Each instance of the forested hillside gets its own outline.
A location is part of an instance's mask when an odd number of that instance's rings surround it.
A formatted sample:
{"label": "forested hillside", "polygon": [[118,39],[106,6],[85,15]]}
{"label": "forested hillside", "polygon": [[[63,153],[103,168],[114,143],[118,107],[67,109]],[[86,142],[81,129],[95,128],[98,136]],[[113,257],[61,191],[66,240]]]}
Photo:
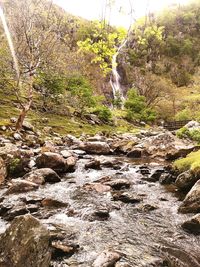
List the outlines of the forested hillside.
{"label": "forested hillside", "polygon": [[[200,4],[197,0],[186,6],[175,6],[158,14],[149,14],[145,17],[138,20],[128,31],[122,28],[117,28],[109,25],[109,21],[89,21],[71,15],[49,1],[33,1],[3,0],[2,5],[13,41],[19,70],[17,71],[10,52],[4,30],[1,25],[0,60],[0,83],[2,118],[6,120],[7,114],[6,110],[11,105],[10,113],[14,115],[18,114],[20,110],[30,114],[29,109],[40,117],[52,114],[65,116],[65,118],[73,116],[82,118],[91,113],[97,115],[105,124],[117,116],[131,122],[143,121],[152,123],[161,119],[165,120],[199,119],[198,104],[200,100],[199,77],[200,53]],[[113,68],[113,57],[119,52],[117,60],[117,70],[120,75],[120,81],[125,100],[122,99],[120,94],[114,96],[111,82],[115,79],[112,72]],[[118,51],[125,40],[127,40],[126,44]]]}

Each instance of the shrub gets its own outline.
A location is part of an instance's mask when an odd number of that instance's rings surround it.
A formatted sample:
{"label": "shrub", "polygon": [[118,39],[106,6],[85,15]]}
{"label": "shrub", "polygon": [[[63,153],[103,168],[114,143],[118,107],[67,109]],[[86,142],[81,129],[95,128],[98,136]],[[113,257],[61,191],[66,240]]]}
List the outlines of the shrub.
{"label": "shrub", "polygon": [[182,139],[184,138],[188,138],[193,141],[195,141],[199,143],[200,143],[200,130],[196,129],[192,130],[190,130],[186,127],[182,127],[184,128],[179,129],[176,134],[177,136],[178,137]]}
{"label": "shrub", "polygon": [[109,108],[103,105],[101,105],[97,107],[93,113],[97,115],[101,121],[102,120],[104,122],[109,122],[112,118],[112,114]]}
{"label": "shrub", "polygon": [[128,97],[126,101],[124,106],[125,106],[127,113],[126,117],[128,121],[137,120],[142,120],[146,122],[153,122],[156,118],[156,113],[153,109],[146,106],[146,100],[144,96],[140,96],[135,89],[130,89],[128,93]]}

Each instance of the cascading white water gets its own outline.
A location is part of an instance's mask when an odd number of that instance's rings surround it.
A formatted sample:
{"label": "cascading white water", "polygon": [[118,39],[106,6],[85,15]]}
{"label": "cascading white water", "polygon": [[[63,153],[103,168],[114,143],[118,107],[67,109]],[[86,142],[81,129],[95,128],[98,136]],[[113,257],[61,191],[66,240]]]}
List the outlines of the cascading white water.
{"label": "cascading white water", "polygon": [[120,46],[117,50],[117,51],[114,55],[112,61],[112,74],[110,80],[110,82],[113,92],[114,99],[120,98],[121,101],[124,102],[124,98],[123,91],[122,87],[120,83],[121,78],[117,70],[117,58],[121,49],[126,45],[127,40],[125,40]]}
{"label": "cascading white water", "polygon": [[20,78],[20,73],[18,65],[18,63],[14,47],[11,35],[8,27],[4,13],[2,8],[0,5],[0,18],[2,22],[3,27],[5,32],[8,43],[10,49],[14,64],[15,72],[16,70],[17,80],[21,79]]}

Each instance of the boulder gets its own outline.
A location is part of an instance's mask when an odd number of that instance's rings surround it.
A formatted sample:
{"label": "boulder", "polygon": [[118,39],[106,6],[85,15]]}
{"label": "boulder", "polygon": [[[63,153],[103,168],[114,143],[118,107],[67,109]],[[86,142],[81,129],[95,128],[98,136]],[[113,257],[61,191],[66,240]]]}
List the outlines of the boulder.
{"label": "boulder", "polygon": [[66,161],[67,167],[67,171],[72,172],[75,170],[75,166],[77,161],[77,158],[73,156],[71,156],[67,158]]}
{"label": "boulder", "polygon": [[187,190],[191,189],[193,185],[197,182],[198,178],[196,176],[192,175],[193,174],[189,171],[184,171],[186,172],[181,173],[177,178],[175,182],[175,184],[179,189],[183,190]]}
{"label": "boulder", "polygon": [[28,121],[24,121],[22,126],[24,129],[30,131],[28,130],[33,131],[34,131],[34,126],[30,123]]}
{"label": "boulder", "polygon": [[95,159],[93,160],[92,160],[85,164],[85,169],[92,169],[101,170],[101,165],[100,167],[101,162],[99,160]]}
{"label": "boulder", "polygon": [[200,214],[197,214],[191,218],[190,219],[186,221],[181,225],[183,229],[191,233],[196,234],[200,234]]}
{"label": "boulder", "polygon": [[115,190],[118,190],[130,188],[131,183],[126,179],[113,179],[115,180],[108,181],[104,183],[104,184],[109,186]]}
{"label": "boulder", "polygon": [[8,194],[17,193],[21,193],[30,191],[34,190],[38,188],[38,184],[28,181],[24,180],[17,178],[19,179],[15,179],[11,180],[10,186],[8,190],[4,193],[7,195]]}
{"label": "boulder", "polygon": [[180,206],[179,209],[180,212],[185,213],[191,213],[200,212],[200,180],[198,180],[186,196],[183,202]]}
{"label": "boulder", "polygon": [[88,153],[94,154],[98,154],[105,155],[110,153],[110,149],[109,145],[105,142],[96,141],[94,142],[89,142],[81,143],[79,147],[81,149],[87,152]]}
{"label": "boulder", "polygon": [[142,149],[138,148],[134,148],[129,152],[128,152],[127,156],[130,158],[141,158],[142,156]]}
{"label": "boulder", "polygon": [[110,250],[105,250],[107,251],[103,251],[97,258],[94,262],[92,266],[95,267],[110,267],[115,266],[115,263],[120,260],[120,258],[123,256],[118,252]]}
{"label": "boulder", "polygon": [[7,170],[6,165],[4,160],[0,157],[0,185],[3,184],[6,178],[7,174]]}
{"label": "boulder", "polygon": [[[55,171],[60,173],[68,171],[69,165],[67,165],[72,163],[66,161],[60,154],[51,152],[45,152],[37,157],[36,162],[36,166],[39,168],[49,168],[54,170]],[[74,165],[74,162],[73,163]]]}
{"label": "boulder", "polygon": [[50,263],[51,255],[49,245],[49,233],[47,229],[35,218],[29,214],[15,218],[5,233],[1,236],[0,241],[0,266],[3,267],[39,267],[49,267]]}
{"label": "boulder", "polygon": [[53,170],[49,168],[44,168],[40,169],[34,170],[30,172],[23,176],[23,179],[40,185],[45,183],[46,182],[53,183],[60,182],[61,180],[57,173]]}

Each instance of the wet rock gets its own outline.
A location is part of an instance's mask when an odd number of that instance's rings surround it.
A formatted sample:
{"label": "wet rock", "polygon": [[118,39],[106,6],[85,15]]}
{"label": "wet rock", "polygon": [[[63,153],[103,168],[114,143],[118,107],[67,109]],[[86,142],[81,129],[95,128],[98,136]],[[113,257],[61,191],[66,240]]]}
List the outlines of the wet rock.
{"label": "wet rock", "polygon": [[21,193],[31,191],[37,189],[39,187],[38,184],[28,181],[20,179],[15,179],[11,180],[11,183],[9,188],[5,193],[6,195],[16,193]]}
{"label": "wet rock", "polygon": [[42,200],[41,203],[43,207],[57,208],[68,207],[68,203],[65,203],[54,199],[48,198],[46,198]]}
{"label": "wet rock", "polygon": [[125,262],[117,262],[115,265],[115,267],[133,267],[131,265]]}
{"label": "wet rock", "polygon": [[163,173],[164,171],[164,169],[156,169],[156,171],[155,169],[151,175],[150,174],[150,179],[154,182],[158,181]]}
{"label": "wet rock", "polygon": [[184,229],[189,232],[195,234],[200,234],[200,214],[197,214],[190,219],[186,221],[181,225],[183,229]]}
{"label": "wet rock", "polygon": [[110,153],[110,149],[109,145],[105,142],[87,142],[80,144],[79,148],[87,152],[88,153],[95,154],[99,154],[106,155]]}
{"label": "wet rock", "polygon": [[194,175],[189,171],[188,171],[181,173],[177,178],[175,182],[175,184],[178,188],[182,190],[186,190],[191,189],[192,186],[196,183],[199,178]]}
{"label": "wet rock", "polygon": [[160,184],[164,185],[165,184],[170,184],[174,182],[175,180],[175,178],[172,174],[168,173],[162,173],[159,179]]}
{"label": "wet rock", "polygon": [[76,164],[77,160],[76,157],[72,156],[70,157],[69,157],[66,159],[67,169],[68,172],[73,172],[75,169]]}
{"label": "wet rock", "polygon": [[94,262],[92,266],[95,267],[114,267],[116,262],[119,261],[122,256],[119,252],[108,250],[104,251],[97,257],[97,258]]}
{"label": "wet rock", "polygon": [[130,188],[131,183],[126,179],[116,179],[114,180],[108,181],[104,183],[104,184],[109,186],[113,188],[115,190],[119,190],[123,189]]}
{"label": "wet rock", "polygon": [[141,206],[141,210],[145,212],[153,211],[154,210],[158,209],[158,207],[154,205],[150,204],[145,204]]}
{"label": "wet rock", "polygon": [[121,167],[123,163],[121,161],[114,159],[109,159],[103,158],[103,160],[101,160],[101,164],[103,167],[110,168],[114,168],[112,169],[117,170],[121,169]]}
{"label": "wet rock", "polygon": [[51,245],[53,249],[53,253],[52,258],[55,259],[59,257],[61,257],[67,255],[71,255],[77,251],[79,247],[79,245],[70,243],[69,242],[57,240],[58,241],[52,241]]}
{"label": "wet rock", "polygon": [[195,183],[195,184],[186,196],[182,204],[180,205],[179,210],[179,211],[183,213],[187,213],[200,212],[200,180]]}
{"label": "wet rock", "polygon": [[0,266],[5,267],[37,267],[49,267],[50,263],[51,255],[49,247],[49,233],[45,227],[35,218],[29,214],[22,216],[20,216],[14,219],[10,226],[6,231],[0,238]]}
{"label": "wet rock", "polygon": [[17,216],[23,215],[29,213],[35,212],[38,211],[39,207],[40,206],[33,204],[29,204],[31,205],[17,205],[13,207],[4,215],[4,218],[9,221],[14,219]]}
{"label": "wet rock", "polygon": [[101,163],[99,160],[95,159],[93,160],[92,160],[89,162],[85,164],[85,169],[92,169],[101,170],[101,165],[100,167]]}
{"label": "wet rock", "polygon": [[85,190],[92,190],[92,191],[94,190],[99,193],[103,193],[108,192],[112,189],[111,188],[110,186],[99,183],[92,183],[88,184],[85,184],[84,187]]}
{"label": "wet rock", "polygon": [[97,207],[97,209],[86,217],[88,217],[87,219],[90,221],[96,221],[94,220],[103,221],[108,220],[110,215],[109,213],[109,209],[105,207]]}
{"label": "wet rock", "polygon": [[7,170],[6,165],[4,160],[0,157],[0,185],[3,184],[6,178],[7,174]]}
{"label": "wet rock", "polygon": [[26,174],[23,178],[24,179],[28,181],[32,182],[39,185],[44,184],[46,182],[53,183],[60,182],[61,180],[59,176],[58,176],[56,172],[49,168],[44,168],[40,169],[34,170]]}
{"label": "wet rock", "polygon": [[69,164],[75,165],[74,160],[72,163],[68,157],[68,162],[59,154],[50,152],[46,152],[37,157],[36,162],[36,166],[39,168],[49,168],[54,170],[54,171],[62,173],[62,172],[66,172],[69,168]]}
{"label": "wet rock", "polygon": [[136,148],[127,153],[127,157],[132,158],[141,158],[142,156],[142,149],[138,148]]}
{"label": "wet rock", "polygon": [[121,201],[125,203],[129,203],[134,204],[141,202],[142,199],[136,195],[131,193],[123,192],[124,193],[119,192],[115,192],[113,193],[112,194],[113,200],[116,201]]}

